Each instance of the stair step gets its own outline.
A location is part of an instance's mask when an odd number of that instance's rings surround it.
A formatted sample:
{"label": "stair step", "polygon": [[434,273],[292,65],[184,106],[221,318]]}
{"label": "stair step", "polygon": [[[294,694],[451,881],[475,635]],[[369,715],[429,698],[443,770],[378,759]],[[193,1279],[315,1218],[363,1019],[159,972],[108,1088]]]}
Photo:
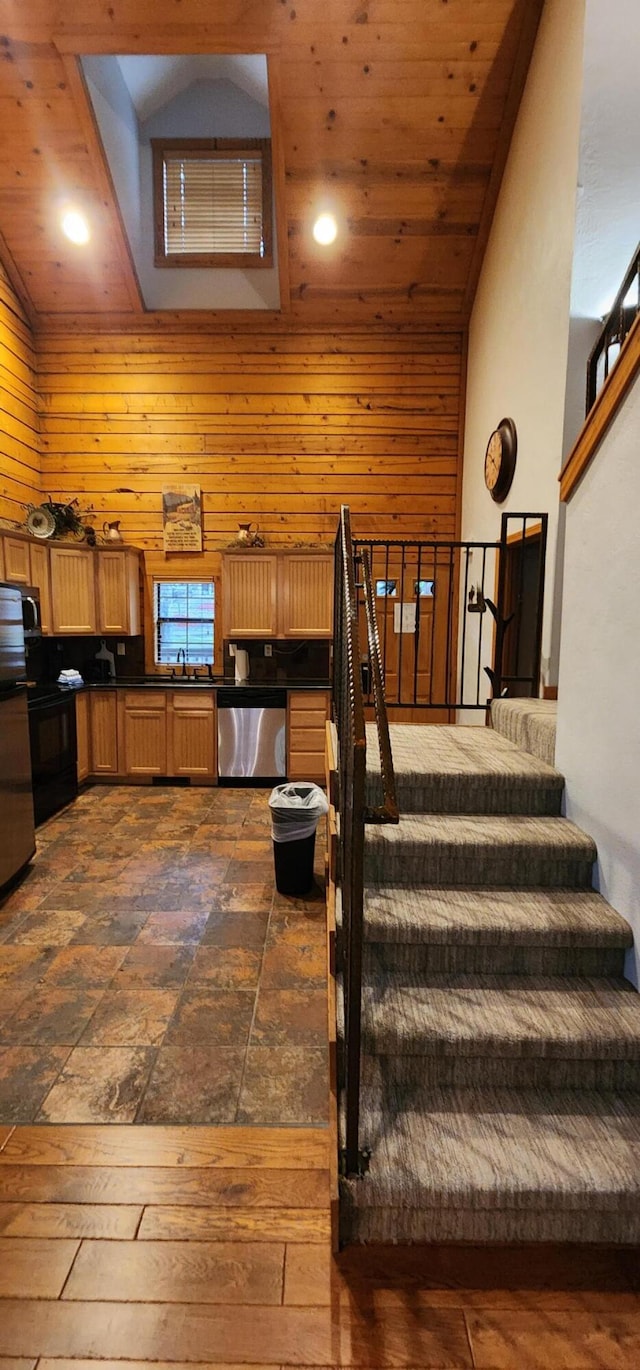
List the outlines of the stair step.
{"label": "stair step", "polygon": [[494,729],[513,743],[516,747],[534,755],[553,766],[555,754],[557,711],[557,701],[534,699],[506,699],[494,699],[491,704],[491,722]]}
{"label": "stair step", "polygon": [[581,980],[552,977],[462,976],[423,982],[390,975],[385,982],[363,987],[363,1050],[373,1059],[367,1077],[372,1089],[377,1089],[381,1104],[393,1094],[406,1107],[409,1092],[412,1106],[429,1107],[429,1090],[434,1086],[466,1088],[481,1080],[483,1087],[640,1090],[640,998],[626,980]]}
{"label": "stair step", "polygon": [[589,885],[596,854],[594,842],[572,823],[560,818],[521,816],[460,816],[419,814],[402,817],[398,825],[370,824],[365,829],[365,881],[367,885],[388,886],[446,885],[451,887],[477,885],[520,887],[577,887]]}
{"label": "stair step", "polygon": [[429,1111],[378,1112],[363,1088],[362,1140],[373,1152],[366,1178],[341,1180],[341,1224],[343,1241],[378,1242],[615,1242],[635,1245],[640,1242],[640,1094],[484,1090],[432,1091]]}
{"label": "stair step", "polygon": [[[430,812],[559,815],[564,778],[550,766],[517,747],[491,728],[477,727],[390,724],[390,732],[399,807],[402,813]],[[376,725],[367,726],[367,802],[373,806],[381,800],[380,764]]]}
{"label": "stair step", "polygon": [[505,974],[622,976],[626,950],[634,943],[630,926],[597,892],[580,889],[488,889],[484,888],[442,889],[426,888],[408,889],[392,886],[365,890],[365,977],[378,979],[392,971],[413,974]]}

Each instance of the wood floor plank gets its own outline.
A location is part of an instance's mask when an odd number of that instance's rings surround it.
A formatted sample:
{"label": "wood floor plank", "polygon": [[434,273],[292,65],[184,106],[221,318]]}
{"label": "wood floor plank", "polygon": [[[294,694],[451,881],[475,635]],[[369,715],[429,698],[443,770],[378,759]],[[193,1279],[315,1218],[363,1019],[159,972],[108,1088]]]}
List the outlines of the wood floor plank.
{"label": "wood floor plank", "polygon": [[244,1167],[261,1169],[322,1170],[328,1167],[328,1130],[316,1128],[304,1129],[303,1138],[298,1128],[151,1126],[83,1125],[16,1127],[0,1153],[0,1164],[47,1165],[104,1165],[128,1167],[132,1165],[195,1167]]}
{"label": "wood floor plank", "polygon": [[[130,1360],[100,1360],[99,1365],[92,1359],[67,1359],[59,1358],[53,1359],[44,1357],[39,1360],[38,1370],[151,1370],[148,1361]],[[192,1363],[183,1361],[158,1361],[153,1363],[152,1370],[185,1370]],[[37,1362],[24,1360],[10,1361],[0,1358],[0,1370],[11,1370],[11,1366],[18,1370],[28,1370]],[[244,1370],[244,1366],[217,1363],[214,1370]],[[278,1365],[253,1364],[252,1370],[281,1370]],[[212,1370],[213,1362],[201,1362],[197,1370]],[[331,1370],[331,1367],[314,1367],[313,1370]]]}
{"label": "wood floor plank", "polygon": [[23,1238],[0,1238],[0,1298],[13,1299],[27,1294],[34,1299],[56,1299],[60,1294],[78,1249],[79,1241],[63,1240],[46,1240]]}
{"label": "wood floor plank", "polygon": [[327,1244],[288,1243],[285,1258],[284,1304],[302,1306],[315,1305],[334,1306],[355,1302],[360,1308],[370,1307],[377,1316],[386,1316],[409,1305],[417,1308],[581,1310],[614,1313],[640,1308],[640,1296],[632,1290],[614,1252],[597,1248],[574,1251],[573,1266],[560,1250],[541,1248],[484,1249],[482,1255],[478,1248],[349,1248],[334,1259]]}
{"label": "wood floor plank", "polygon": [[191,1241],[129,1242],[88,1240],[83,1242],[64,1290],[64,1300],[86,1300],[134,1302],[200,1303],[254,1305],[276,1305],[281,1304],[285,1246],[281,1243],[248,1243]]}
{"label": "wood floor plank", "polygon": [[210,1362],[218,1366],[227,1364],[325,1366],[333,1361],[332,1323],[326,1310],[276,1307],[265,1308],[251,1307],[244,1318],[236,1305],[172,1305],[169,1317],[166,1305],[125,1303],[6,1300],[0,1321],[0,1356],[43,1356],[48,1358],[125,1359],[134,1348],[139,1359],[157,1361]]}
{"label": "wood floor plank", "polygon": [[145,1208],[138,1233],[138,1240],[190,1240],[201,1238],[212,1240],[287,1241],[306,1243],[326,1242],[330,1234],[330,1216],[328,1207],[315,1209],[293,1208],[219,1207],[193,1207],[152,1206]]}
{"label": "wood floor plank", "polygon": [[113,1205],[49,1203],[22,1203],[0,1202],[0,1234],[6,1237],[65,1238],[87,1238],[134,1239],[143,1209],[140,1205]]}
{"label": "wood floor plank", "polygon": [[640,1308],[635,1312],[613,1314],[541,1310],[513,1312],[498,1310],[469,1314],[467,1318],[475,1365],[481,1370],[540,1370],[592,1370],[636,1370],[640,1361]]}
{"label": "wood floor plank", "polygon": [[35,1358],[28,1359],[22,1358],[6,1358],[2,1357],[0,1360],[0,1370],[33,1370],[37,1362]]}
{"label": "wood floor plank", "polygon": [[293,1196],[299,1208],[323,1208],[327,1201],[329,1179],[328,1170],[254,1170],[239,1168],[122,1167],[92,1166],[0,1165],[0,1201],[51,1202],[158,1205],[167,1204],[196,1206],[264,1208],[289,1207]]}

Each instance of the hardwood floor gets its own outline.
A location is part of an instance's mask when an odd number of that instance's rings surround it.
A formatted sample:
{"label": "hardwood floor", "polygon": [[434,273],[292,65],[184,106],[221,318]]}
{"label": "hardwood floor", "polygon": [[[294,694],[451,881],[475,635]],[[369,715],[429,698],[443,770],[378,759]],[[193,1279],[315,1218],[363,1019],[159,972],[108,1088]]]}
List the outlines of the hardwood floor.
{"label": "hardwood floor", "polygon": [[227,1367],[351,1367],[502,1370],[635,1370],[640,1362],[640,1269],[635,1252],[577,1248],[352,1248],[333,1258],[330,1251],[329,1131],[309,1128],[48,1126],[5,1128],[0,1136],[0,1370],[141,1370],[153,1361],[155,1370],[178,1370],[189,1365]]}
{"label": "hardwood floor", "polygon": [[[452,1249],[353,1248],[331,1256],[331,1130],[323,1126],[269,1125],[274,1119],[307,1121],[294,1097],[302,1079],[297,1058],[310,1052],[327,1111],[326,1008],[321,960],[323,902],[286,901],[254,881],[227,886],[217,865],[207,885],[192,841],[216,796],[133,797],[170,828],[190,803],[195,810],[182,832],[192,882],[182,887],[155,872],[153,909],[144,895],[119,890],[90,883],[92,852],[140,845],[120,836],[122,791],[95,797],[64,818],[66,841],[55,826],[42,850],[41,875],[0,914],[2,1054],[30,1094],[30,1123],[0,1123],[0,1370],[217,1370],[356,1367],[362,1370],[636,1370],[640,1363],[640,1266],[636,1253],[574,1248]],[[140,1125],[118,1120],[118,1094],[127,1084],[127,1051],[171,1052],[162,1034],[178,1034],[182,1054],[158,1080],[155,1098],[180,1117],[180,1099],[205,1098],[209,1082],[199,1040],[202,1031],[227,1040],[220,1050],[236,1051],[236,1098],[251,1086],[255,1123],[246,1127],[236,1105],[234,1125]],[[91,1073],[109,1053],[122,1053],[123,1070],[101,1076],[98,1119],[47,1122],[38,1111],[71,1048],[81,1035]],[[265,831],[261,802],[245,795],[232,818],[248,837],[235,836],[223,860]],[[69,841],[86,852],[87,870],[44,848]],[[144,860],[164,866],[165,853],[155,845]],[[81,1081],[71,1098],[87,1098]],[[209,831],[203,842],[228,840]]]}

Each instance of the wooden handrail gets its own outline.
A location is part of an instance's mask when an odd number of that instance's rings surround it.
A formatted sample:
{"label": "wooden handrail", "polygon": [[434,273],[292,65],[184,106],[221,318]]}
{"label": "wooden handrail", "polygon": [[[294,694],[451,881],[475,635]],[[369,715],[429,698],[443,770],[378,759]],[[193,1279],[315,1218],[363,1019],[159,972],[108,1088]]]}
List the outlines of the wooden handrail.
{"label": "wooden handrail", "polygon": [[624,343],[614,366],[600,391],[559,477],[561,501],[568,501],[594,457],[606,432],[613,421],[640,369],[640,315],[637,316]]}

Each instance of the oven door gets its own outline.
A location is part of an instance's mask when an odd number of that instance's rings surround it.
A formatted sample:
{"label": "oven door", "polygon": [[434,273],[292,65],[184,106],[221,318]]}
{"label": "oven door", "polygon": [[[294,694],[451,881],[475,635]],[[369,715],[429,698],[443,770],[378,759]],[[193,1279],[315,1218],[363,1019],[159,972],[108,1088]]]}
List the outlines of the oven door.
{"label": "oven door", "polygon": [[74,799],[77,794],[77,761],[75,700],[72,695],[41,701],[31,701],[29,708],[29,727],[31,751],[33,795],[36,824],[40,823]]}

